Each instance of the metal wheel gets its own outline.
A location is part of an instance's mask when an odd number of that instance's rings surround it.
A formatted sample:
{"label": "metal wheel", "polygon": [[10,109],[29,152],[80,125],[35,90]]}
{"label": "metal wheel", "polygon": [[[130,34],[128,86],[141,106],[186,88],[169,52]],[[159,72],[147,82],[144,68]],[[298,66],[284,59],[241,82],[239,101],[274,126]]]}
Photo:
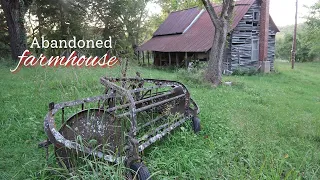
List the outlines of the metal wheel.
{"label": "metal wheel", "polygon": [[140,180],[151,180],[150,175],[150,173],[147,168],[144,164],[145,163],[137,162],[136,163],[132,163],[130,166],[130,170],[131,168],[135,173],[132,174],[133,179]]}
{"label": "metal wheel", "polygon": [[197,133],[201,130],[200,119],[196,116],[195,115],[192,119],[192,126],[195,133]]}

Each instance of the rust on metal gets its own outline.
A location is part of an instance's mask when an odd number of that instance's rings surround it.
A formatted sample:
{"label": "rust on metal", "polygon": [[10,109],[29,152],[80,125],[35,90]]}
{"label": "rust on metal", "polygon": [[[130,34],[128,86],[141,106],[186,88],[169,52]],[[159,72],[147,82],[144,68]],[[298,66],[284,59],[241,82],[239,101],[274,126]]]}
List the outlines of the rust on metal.
{"label": "rust on metal", "polygon": [[[81,153],[94,156],[114,163],[125,161],[127,166],[134,162],[141,160],[140,153],[149,146],[166,135],[180,125],[198,115],[199,109],[197,105],[190,97],[190,93],[184,85],[178,82],[174,81],[151,79],[144,79],[139,77],[133,78],[111,78],[103,77],[99,79],[105,89],[104,94],[79,100],[59,103],[50,103],[48,112],[44,121],[44,127],[48,140],[39,144],[39,146],[47,148],[50,144],[54,145],[56,158],[62,163],[68,167],[74,166],[74,161],[70,156]],[[62,113],[61,127],[57,128],[58,123],[55,117],[56,113]]]}

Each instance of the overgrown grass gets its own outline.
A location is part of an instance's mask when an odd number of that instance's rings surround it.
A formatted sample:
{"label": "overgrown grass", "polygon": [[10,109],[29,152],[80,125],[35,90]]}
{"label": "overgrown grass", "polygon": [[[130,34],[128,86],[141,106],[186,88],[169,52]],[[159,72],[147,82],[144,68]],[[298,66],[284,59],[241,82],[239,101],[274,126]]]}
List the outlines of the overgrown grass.
{"label": "overgrown grass", "polygon": [[[297,64],[296,70],[291,70],[289,63],[277,62],[277,73],[267,75],[223,77],[225,81],[232,81],[234,86],[224,86],[214,89],[209,86],[198,82],[198,78],[189,73],[184,74],[161,70],[136,67],[131,67],[128,74],[134,76],[134,71],[140,71],[143,77],[177,80],[184,82],[191,91],[192,96],[199,105],[201,109],[200,117],[202,125],[202,131],[197,135],[193,134],[191,126],[187,123],[161,141],[153,145],[144,152],[144,161],[154,175],[154,179],[320,179],[320,148],[320,62],[313,63]],[[99,76],[120,76],[119,68],[109,69],[60,69],[26,68],[15,74],[10,74],[8,65],[1,65],[0,70],[1,103],[0,114],[0,179],[49,179],[53,176],[47,171],[44,150],[37,148],[37,143],[46,138],[43,128],[43,120],[47,110],[49,102],[59,102],[97,95],[103,93],[103,86],[99,84]],[[113,173],[117,171],[118,167],[111,167],[103,163],[101,171]],[[82,169],[83,178],[94,178],[87,169]],[[65,174],[60,178],[73,177]],[[76,179],[80,179],[82,174],[78,174]]]}

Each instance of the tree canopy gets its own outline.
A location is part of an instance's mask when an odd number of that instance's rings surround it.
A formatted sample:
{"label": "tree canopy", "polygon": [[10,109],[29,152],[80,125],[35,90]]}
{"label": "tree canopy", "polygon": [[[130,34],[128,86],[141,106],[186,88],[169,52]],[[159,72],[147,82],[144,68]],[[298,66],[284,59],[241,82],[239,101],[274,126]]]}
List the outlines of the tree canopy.
{"label": "tree canopy", "polygon": [[[111,36],[118,47],[133,52],[136,47],[151,37],[153,33],[171,12],[197,6],[203,8],[204,6],[200,0],[187,0],[183,1],[177,0],[82,0],[61,0],[57,1],[47,0],[31,0],[17,1],[1,0],[0,13],[0,53],[8,57],[14,48],[16,57],[21,52],[16,45],[11,46],[12,43],[17,43],[21,45],[21,49],[29,46],[23,45],[27,42],[30,45],[34,37],[39,38],[44,35],[48,40],[55,39],[68,39],[75,35],[79,39],[107,39]],[[309,15],[305,17],[307,21],[298,27],[298,38],[297,61],[311,61],[320,57],[320,0],[317,3],[310,7]],[[293,27],[289,27],[280,34],[277,39],[277,44],[276,57],[283,59],[289,59],[292,43],[291,44]],[[16,10],[21,12],[19,16],[14,18],[6,17],[10,12],[6,14],[3,6],[10,3],[11,4],[21,2],[23,6],[9,6],[12,7],[24,7]],[[9,18],[17,21],[19,32],[23,34],[16,37],[22,39],[12,41],[7,20]],[[49,49],[33,49],[34,53],[44,53],[50,55],[60,55],[64,50]],[[161,7],[161,14],[150,13],[147,5],[153,3]],[[107,50],[103,49],[85,49],[83,53],[100,55],[104,54]],[[220,2],[222,1],[216,0],[213,2]]]}
{"label": "tree canopy", "polygon": [[[310,7],[309,6],[309,11],[308,16],[305,17],[307,21],[304,23],[298,25],[297,43],[297,47],[296,60],[300,62],[312,61],[319,59],[320,55],[320,0],[317,3]],[[276,56],[277,58],[289,60],[293,36],[293,26],[288,26],[281,28],[281,32],[280,37],[279,35],[277,39]]]}

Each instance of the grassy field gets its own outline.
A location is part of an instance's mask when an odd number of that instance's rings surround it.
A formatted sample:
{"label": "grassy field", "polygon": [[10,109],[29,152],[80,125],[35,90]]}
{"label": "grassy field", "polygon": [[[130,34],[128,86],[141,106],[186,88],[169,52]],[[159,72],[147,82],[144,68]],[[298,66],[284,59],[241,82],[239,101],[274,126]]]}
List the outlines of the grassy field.
{"label": "grassy field", "polygon": [[[143,77],[177,80],[182,81],[190,89],[192,96],[200,106],[201,110],[200,116],[203,130],[196,136],[188,123],[160,142],[155,144],[144,152],[144,161],[154,175],[154,179],[320,179],[320,70],[320,63],[313,63],[297,64],[296,70],[291,70],[289,63],[276,63],[277,73],[266,75],[225,77],[224,81],[234,81],[234,86],[224,86],[214,89],[207,85],[201,84],[185,73],[136,67],[131,67],[129,75],[134,75],[134,71],[140,71]],[[37,179],[43,176],[50,180],[50,175],[43,173],[46,167],[44,149],[38,149],[37,144],[46,138],[43,128],[43,121],[49,102],[59,102],[97,95],[103,93],[103,86],[99,84],[99,76],[119,76],[119,68],[109,69],[60,69],[26,68],[15,74],[10,74],[8,65],[0,65],[0,72],[0,108],[0,179]]]}

